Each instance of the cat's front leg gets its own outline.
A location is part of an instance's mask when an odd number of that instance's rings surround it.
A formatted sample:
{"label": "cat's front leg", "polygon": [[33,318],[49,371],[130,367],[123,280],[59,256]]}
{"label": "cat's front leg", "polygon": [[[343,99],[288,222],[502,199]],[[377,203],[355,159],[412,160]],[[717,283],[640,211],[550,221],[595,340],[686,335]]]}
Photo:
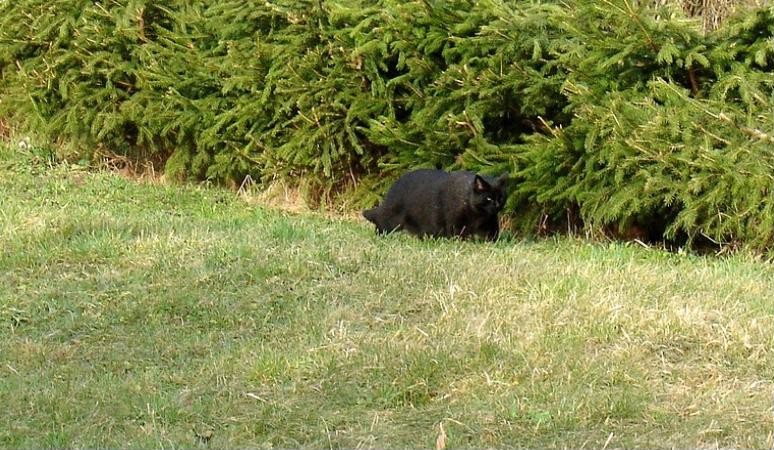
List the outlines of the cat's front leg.
{"label": "cat's front leg", "polygon": [[494,242],[499,238],[499,234],[500,230],[498,217],[494,216],[487,220],[482,228],[483,233],[486,240]]}

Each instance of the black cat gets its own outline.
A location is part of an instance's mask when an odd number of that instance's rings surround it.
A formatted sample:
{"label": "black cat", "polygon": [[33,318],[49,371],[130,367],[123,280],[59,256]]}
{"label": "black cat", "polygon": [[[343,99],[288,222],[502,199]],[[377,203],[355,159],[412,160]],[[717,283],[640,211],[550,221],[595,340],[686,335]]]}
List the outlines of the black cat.
{"label": "black cat", "polygon": [[403,230],[422,237],[460,237],[481,236],[489,240],[496,240],[499,234],[498,214],[504,205],[505,195],[506,173],[496,179],[465,171],[447,173],[441,170],[422,169],[407,173],[399,178],[388,191],[383,201],[379,206],[363,212],[363,216],[376,225],[377,233],[387,233],[398,230]]}

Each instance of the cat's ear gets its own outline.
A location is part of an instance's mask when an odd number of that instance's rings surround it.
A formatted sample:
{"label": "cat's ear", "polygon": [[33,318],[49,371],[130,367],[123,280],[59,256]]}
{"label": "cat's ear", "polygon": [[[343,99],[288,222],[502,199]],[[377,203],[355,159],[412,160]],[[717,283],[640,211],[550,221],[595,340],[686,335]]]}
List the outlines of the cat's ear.
{"label": "cat's ear", "polygon": [[506,185],[509,180],[509,174],[506,172],[499,176],[496,180],[495,184],[498,188],[507,186]]}
{"label": "cat's ear", "polygon": [[476,174],[474,180],[473,184],[474,192],[478,193],[482,193],[487,191],[490,190],[490,186],[483,178]]}

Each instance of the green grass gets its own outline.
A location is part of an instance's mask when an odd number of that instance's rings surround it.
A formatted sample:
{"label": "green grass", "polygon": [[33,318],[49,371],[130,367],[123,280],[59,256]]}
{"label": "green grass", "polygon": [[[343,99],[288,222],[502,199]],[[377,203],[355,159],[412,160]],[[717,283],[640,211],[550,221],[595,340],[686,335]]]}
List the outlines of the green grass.
{"label": "green grass", "polygon": [[0,150],[0,447],[121,448],[202,447],[432,448],[443,426],[448,448],[497,447],[564,448],[771,448],[774,353],[772,349],[774,268],[749,254],[723,258],[671,254],[622,244],[591,244],[569,239],[537,241],[504,240],[495,244],[416,240],[402,234],[379,239],[364,222],[306,214],[290,214],[250,204],[223,190],[133,182],[108,173],[87,173],[71,167],[47,167],[44,159]]}

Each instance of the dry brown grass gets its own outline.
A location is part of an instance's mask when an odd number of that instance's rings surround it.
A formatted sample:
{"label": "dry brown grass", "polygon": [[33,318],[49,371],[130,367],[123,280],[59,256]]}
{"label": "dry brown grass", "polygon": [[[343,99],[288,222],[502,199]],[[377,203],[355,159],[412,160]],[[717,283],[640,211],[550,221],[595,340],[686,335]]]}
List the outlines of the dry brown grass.
{"label": "dry brown grass", "polygon": [[766,6],[772,6],[771,0],[652,0],[647,3],[658,5],[673,4],[678,6],[690,17],[696,17],[701,20],[704,31],[711,31],[717,29],[722,23],[726,19],[737,11],[741,9]]}
{"label": "dry brown grass", "polygon": [[151,159],[134,159],[127,156],[115,153],[101,146],[95,153],[94,158],[96,162],[94,165],[98,170],[106,170],[117,174],[124,178],[138,182],[158,184],[163,183],[167,181],[162,169],[163,164],[159,161],[155,161]]}

